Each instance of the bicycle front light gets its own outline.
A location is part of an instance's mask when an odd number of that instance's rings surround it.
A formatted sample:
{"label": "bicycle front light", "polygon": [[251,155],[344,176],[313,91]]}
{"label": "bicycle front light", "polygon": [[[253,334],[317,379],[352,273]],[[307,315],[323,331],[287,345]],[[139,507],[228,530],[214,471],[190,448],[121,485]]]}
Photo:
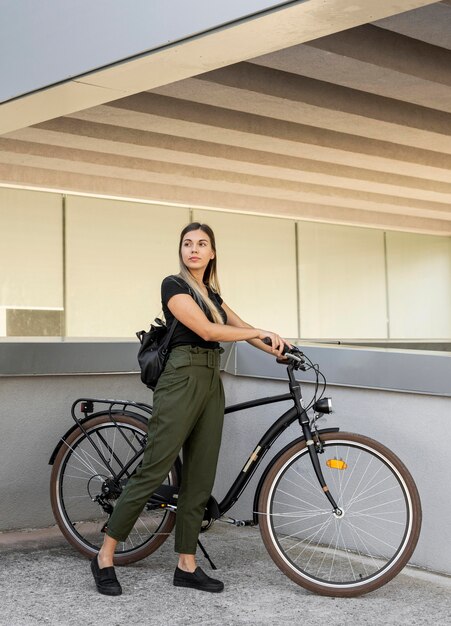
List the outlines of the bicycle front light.
{"label": "bicycle front light", "polygon": [[315,412],[319,413],[326,414],[332,413],[332,399],[330,398],[325,397],[320,399],[313,404],[313,408]]}

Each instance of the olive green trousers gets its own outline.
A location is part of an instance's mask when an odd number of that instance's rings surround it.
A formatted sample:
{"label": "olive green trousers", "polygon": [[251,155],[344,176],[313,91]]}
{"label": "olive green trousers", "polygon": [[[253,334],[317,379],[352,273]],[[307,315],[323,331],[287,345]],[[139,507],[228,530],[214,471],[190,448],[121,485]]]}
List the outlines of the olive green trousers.
{"label": "olive green trousers", "polygon": [[183,447],[183,464],[181,484],[177,502],[175,549],[178,553],[195,554],[205,507],[213,487],[221,438],[224,413],[224,394],[219,372],[220,351],[180,345],[172,350],[164,371],[159,380],[154,393],[153,413],[148,426],[148,441],[141,465],[127,483],[108,522],[106,534],[119,541],[124,541],[130,532],[149,498],[164,480]]}

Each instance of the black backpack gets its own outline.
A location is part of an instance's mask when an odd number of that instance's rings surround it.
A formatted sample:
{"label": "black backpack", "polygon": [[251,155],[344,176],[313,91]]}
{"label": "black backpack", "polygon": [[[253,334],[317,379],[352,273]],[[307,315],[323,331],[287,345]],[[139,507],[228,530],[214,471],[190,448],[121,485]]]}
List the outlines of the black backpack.
{"label": "black backpack", "polygon": [[135,333],[141,344],[138,353],[138,360],[141,370],[141,379],[144,384],[154,391],[159,378],[163,371],[169,356],[170,351],[169,347],[171,339],[178,320],[174,318],[172,325],[169,329],[161,319],[157,318],[155,320],[156,325],[152,324],[148,332],[142,330]]}

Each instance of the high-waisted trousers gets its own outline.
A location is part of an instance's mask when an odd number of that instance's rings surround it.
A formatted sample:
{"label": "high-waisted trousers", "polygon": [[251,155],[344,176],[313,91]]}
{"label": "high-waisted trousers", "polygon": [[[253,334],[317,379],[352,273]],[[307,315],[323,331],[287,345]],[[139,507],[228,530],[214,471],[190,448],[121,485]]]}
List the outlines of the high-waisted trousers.
{"label": "high-waisted trousers", "polygon": [[159,380],[154,393],[153,413],[148,425],[148,441],[141,464],[134,475],[130,478],[116,504],[107,526],[106,534],[119,541],[125,541],[149,498],[164,480],[183,447],[183,464],[181,484],[177,502],[175,549],[178,553],[195,554],[205,508],[213,487],[221,438],[224,413],[224,393],[219,373],[220,350],[179,345],[172,350],[164,371]]}

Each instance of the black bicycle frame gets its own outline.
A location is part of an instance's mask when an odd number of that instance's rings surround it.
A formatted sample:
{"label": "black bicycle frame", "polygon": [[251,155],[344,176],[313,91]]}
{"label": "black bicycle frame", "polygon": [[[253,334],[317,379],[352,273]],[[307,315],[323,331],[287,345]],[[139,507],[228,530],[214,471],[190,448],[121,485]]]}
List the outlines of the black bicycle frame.
{"label": "black bicycle frame", "polygon": [[[302,398],[300,383],[295,379],[293,371],[294,365],[290,364],[287,368],[289,383],[290,393],[274,396],[261,398],[225,407],[225,414],[285,401],[292,400],[295,404],[273,423],[263,435],[225,496],[218,505],[217,513],[219,517],[223,515],[235,504],[256,471],[265,455],[285,429],[298,420],[300,424],[312,463],[319,482],[326,496],[331,503],[337,515],[341,513],[326,484],[319,463],[316,447],[310,427],[310,422]],[[93,408],[95,403],[109,404],[109,416],[116,425],[115,414],[128,414],[136,417],[135,413],[128,411],[128,407],[137,408],[146,414],[146,418],[152,414],[152,407],[144,403],[89,398],[77,400],[73,403],[71,413],[76,424],[85,434],[114,478],[119,481],[127,474],[129,469],[142,454],[144,445],[137,451],[118,426],[119,431],[135,453],[119,473],[115,473],[108,460],[83,425],[85,421],[104,412],[93,413]],[[74,412],[78,403],[85,417],[80,420]],[[114,453],[104,440],[104,445],[114,457]],[[61,447],[71,430],[62,439],[59,444]],[[52,458],[56,455],[58,447],[53,453]]]}

